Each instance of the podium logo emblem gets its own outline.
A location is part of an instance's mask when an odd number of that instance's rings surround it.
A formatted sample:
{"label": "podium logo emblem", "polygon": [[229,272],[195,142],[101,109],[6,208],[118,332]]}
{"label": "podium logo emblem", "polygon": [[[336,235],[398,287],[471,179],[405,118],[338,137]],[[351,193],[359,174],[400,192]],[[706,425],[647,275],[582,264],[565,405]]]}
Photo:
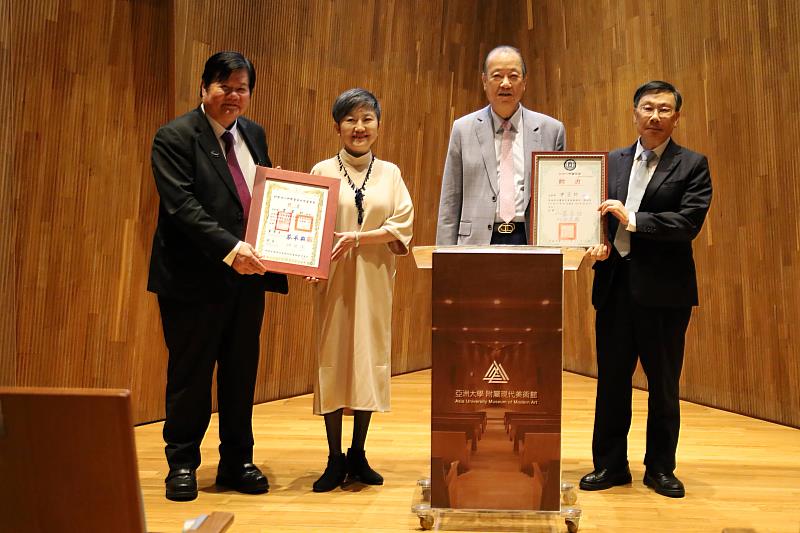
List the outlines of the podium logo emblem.
{"label": "podium logo emblem", "polygon": [[505,384],[509,382],[509,378],[508,375],[504,369],[501,364],[500,364],[495,361],[491,365],[483,378],[483,380],[491,384]]}

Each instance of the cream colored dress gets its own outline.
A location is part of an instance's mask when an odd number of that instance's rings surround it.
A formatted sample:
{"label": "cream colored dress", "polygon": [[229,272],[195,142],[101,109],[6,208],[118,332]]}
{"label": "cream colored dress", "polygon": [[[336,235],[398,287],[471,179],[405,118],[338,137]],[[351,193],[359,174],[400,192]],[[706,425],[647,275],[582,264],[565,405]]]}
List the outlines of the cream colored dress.
{"label": "cream colored dress", "polygon": [[[310,173],[341,179],[336,224],[336,232],[367,231],[383,228],[398,239],[388,244],[364,244],[352,249],[331,264],[329,279],[315,284],[314,335],[318,366],[314,387],[314,414],[323,415],[342,408],[369,411],[388,411],[390,407],[392,301],[395,271],[395,255],[406,255],[412,236],[413,208],[410,196],[396,165],[376,158],[364,192],[364,223],[359,227],[354,192],[339,169],[338,161],[335,157],[316,164]],[[364,182],[372,153],[356,158],[343,150],[339,154],[357,188]]]}

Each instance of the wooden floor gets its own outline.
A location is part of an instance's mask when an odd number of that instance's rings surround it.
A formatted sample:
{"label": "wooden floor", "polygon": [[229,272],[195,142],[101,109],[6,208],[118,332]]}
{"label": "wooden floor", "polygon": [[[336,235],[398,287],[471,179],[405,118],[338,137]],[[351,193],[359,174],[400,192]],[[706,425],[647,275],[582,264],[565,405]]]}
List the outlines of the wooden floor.
{"label": "wooden floor", "polygon": [[[165,464],[160,422],[136,428],[136,436],[141,480],[149,532],[180,533],[183,520],[215,510],[233,512],[236,518],[229,533],[262,532],[394,532],[419,530],[419,521],[411,512],[417,478],[429,476],[430,371],[423,371],[394,378],[392,385],[393,413],[375,414],[366,447],[371,464],[386,477],[385,486],[317,494],[311,492],[311,485],[325,467],[327,452],[322,419],[312,415],[312,400],[310,395],[255,406],[254,417],[256,436],[255,461],[269,477],[271,488],[267,495],[249,496],[231,492],[218,492],[213,485],[217,459],[217,427],[215,415],[202,449],[204,460],[198,472],[200,495],[193,503],[175,503],[164,499]],[[682,404],[682,428],[676,474],[686,483],[687,498],[677,500],[661,497],[641,484],[647,392],[634,391],[634,423],[630,436],[629,453],[635,483],[603,492],[579,492],[581,532],[720,532],[726,528],[750,528],[760,533],[800,532],[800,431],[688,403]],[[591,441],[595,380],[564,372],[563,480],[574,482],[591,469]],[[560,519],[541,524],[511,518],[452,515],[442,522],[442,531],[567,531]],[[346,417],[345,436],[350,432]]]}

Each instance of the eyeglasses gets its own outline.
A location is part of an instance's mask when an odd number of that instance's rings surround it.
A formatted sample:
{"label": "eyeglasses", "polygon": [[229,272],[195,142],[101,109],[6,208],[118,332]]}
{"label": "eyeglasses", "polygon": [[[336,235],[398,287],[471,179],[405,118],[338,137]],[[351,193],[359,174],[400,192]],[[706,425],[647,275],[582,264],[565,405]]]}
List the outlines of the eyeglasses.
{"label": "eyeglasses", "polygon": [[675,112],[673,108],[666,106],[657,106],[649,105],[645,104],[638,107],[637,109],[640,113],[652,116],[653,114],[657,113],[659,116],[667,118],[671,117]]}

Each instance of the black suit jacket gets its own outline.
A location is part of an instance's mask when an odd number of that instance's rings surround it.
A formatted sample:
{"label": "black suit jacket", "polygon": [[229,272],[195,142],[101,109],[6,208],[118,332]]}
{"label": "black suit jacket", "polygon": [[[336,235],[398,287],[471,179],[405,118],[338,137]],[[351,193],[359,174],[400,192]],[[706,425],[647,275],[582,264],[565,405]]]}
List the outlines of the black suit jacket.
{"label": "black suit jacket", "polygon": [[[160,128],[154,138],[152,152],[152,168],[160,198],[158,222],[153,241],[148,284],[148,290],[163,296],[187,301],[206,302],[218,301],[237,288],[288,293],[287,276],[268,272],[263,276],[238,274],[222,260],[244,236],[245,224],[242,206],[220,145],[203,111],[197,108]],[[264,130],[254,122],[239,116],[237,126],[258,166],[271,166]]]}
{"label": "black suit jacket", "polygon": [[[637,231],[631,234],[631,252],[629,256],[629,279],[632,298],[642,306],[677,307],[696,306],[698,302],[696,275],[691,243],[700,231],[710,206],[713,191],[706,157],[682,147],[670,140],[645,191],[640,207],[636,214]],[[636,148],[635,145],[611,152],[608,161],[608,198],[625,202]],[[609,295],[615,271],[623,260],[613,246],[608,260],[595,262],[592,302],[596,308],[602,307]],[[619,220],[607,215],[609,240],[613,244]]]}

